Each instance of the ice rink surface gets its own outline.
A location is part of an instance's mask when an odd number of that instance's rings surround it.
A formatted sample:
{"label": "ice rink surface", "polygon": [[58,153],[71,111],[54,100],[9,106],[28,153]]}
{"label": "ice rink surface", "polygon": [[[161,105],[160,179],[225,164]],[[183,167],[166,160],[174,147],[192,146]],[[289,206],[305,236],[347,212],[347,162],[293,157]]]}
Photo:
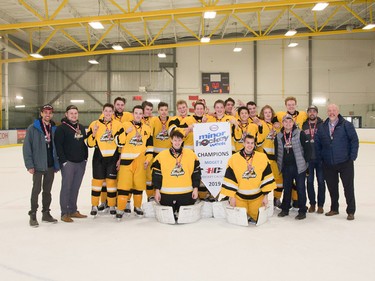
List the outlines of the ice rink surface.
{"label": "ice rink surface", "polygon": [[[30,228],[28,215],[32,178],[23,165],[22,147],[0,148],[0,174],[1,178],[0,193],[0,280],[50,280],[73,281],[77,280],[182,281],[253,280],[317,280],[321,281],[332,280],[375,280],[375,186],[374,182],[375,164],[375,145],[361,143],[359,157],[355,163],[355,181],[357,210],[354,221],[346,221],[345,205],[342,187],[340,191],[340,215],[332,217],[315,214],[307,214],[307,219],[298,222],[294,218],[296,212],[291,212],[288,218],[278,218],[276,213],[265,225],[244,227],[229,225],[225,220],[213,219],[203,219],[196,223],[187,225],[162,225],[154,219],[138,218],[133,215],[119,223],[108,215],[102,215],[97,218],[77,219],[71,224],[61,222],[59,206],[60,173],[56,174],[53,189],[52,215],[60,220],[57,224],[42,223],[40,209],[38,214],[39,228]],[[79,211],[88,215],[91,207],[90,198],[91,167],[90,158],[79,196]],[[330,198],[327,190],[324,210],[329,211]]]}

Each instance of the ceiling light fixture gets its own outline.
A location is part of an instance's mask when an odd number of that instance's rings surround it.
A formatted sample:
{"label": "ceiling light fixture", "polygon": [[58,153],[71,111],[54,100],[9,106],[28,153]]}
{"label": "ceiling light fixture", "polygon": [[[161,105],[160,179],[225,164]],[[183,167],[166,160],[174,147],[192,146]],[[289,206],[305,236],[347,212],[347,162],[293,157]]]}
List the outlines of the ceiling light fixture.
{"label": "ceiling light fixture", "polygon": [[164,52],[160,52],[159,54],[158,52],[158,57],[161,58],[166,58],[167,57],[165,53]]}
{"label": "ceiling light fixture", "polygon": [[293,36],[298,32],[294,29],[292,29],[288,30],[285,34],[285,36],[289,37]]}
{"label": "ceiling light fixture", "polygon": [[30,56],[38,59],[44,58],[44,56],[38,53],[31,53]]}
{"label": "ceiling light fixture", "polygon": [[298,46],[298,43],[294,42],[290,42],[288,45],[288,47],[292,48]]}
{"label": "ceiling light fixture", "polygon": [[99,62],[95,59],[90,59],[87,61],[91,64],[99,64]]}
{"label": "ceiling light fixture", "polygon": [[361,29],[367,30],[370,30],[374,28],[375,28],[375,24],[373,23],[369,23],[371,24],[368,24]]}
{"label": "ceiling light fixture", "polygon": [[70,100],[71,103],[84,103],[84,100]]}
{"label": "ceiling light fixture", "polygon": [[16,99],[19,100],[23,100],[23,97],[21,96],[16,96]]}
{"label": "ceiling light fixture", "polygon": [[237,44],[237,22],[232,23],[235,25],[235,40],[236,38],[235,46],[233,50],[233,52],[240,52],[242,51],[242,47],[238,47]]}
{"label": "ceiling light fixture", "polygon": [[210,37],[205,36],[201,38],[200,42],[203,43],[209,43],[210,41]]}
{"label": "ceiling light fixture", "polygon": [[104,29],[104,27],[101,22],[89,22],[89,25],[94,29]]}
{"label": "ceiling light fixture", "polygon": [[123,49],[123,48],[120,44],[116,43],[117,44],[113,44],[112,47],[114,50],[118,51],[122,51]]}
{"label": "ceiling light fixture", "polygon": [[160,101],[160,99],[147,99],[148,102],[155,103],[159,103]]}
{"label": "ceiling light fixture", "polygon": [[25,108],[25,105],[16,105],[15,108]]}
{"label": "ceiling light fixture", "polygon": [[312,11],[321,11],[325,9],[329,4],[330,3],[323,2],[321,3],[317,3],[312,9]]}
{"label": "ceiling light fixture", "polygon": [[207,11],[205,12],[204,13],[204,18],[207,19],[214,19],[216,16],[216,11]]}

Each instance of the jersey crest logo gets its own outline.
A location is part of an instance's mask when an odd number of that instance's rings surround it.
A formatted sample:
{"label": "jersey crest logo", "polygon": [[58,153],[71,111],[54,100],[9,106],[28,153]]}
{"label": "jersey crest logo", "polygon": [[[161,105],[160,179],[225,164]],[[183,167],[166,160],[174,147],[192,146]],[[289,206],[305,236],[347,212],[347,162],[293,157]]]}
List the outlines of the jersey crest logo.
{"label": "jersey crest logo", "polygon": [[255,178],[257,177],[257,173],[256,175],[255,171],[253,166],[250,170],[247,170],[243,173],[242,178],[245,179]]}
{"label": "jersey crest logo", "polygon": [[165,131],[161,131],[158,135],[157,133],[156,139],[162,140],[163,141],[169,139],[168,133],[165,129]]}
{"label": "jersey crest logo", "polygon": [[176,164],[176,165],[171,172],[171,176],[175,176],[176,177],[184,175],[185,173],[183,169],[181,164]]}
{"label": "jersey crest logo", "polygon": [[106,130],[102,136],[101,135],[100,141],[103,142],[112,142],[114,139],[112,135],[111,131]]}
{"label": "jersey crest logo", "polygon": [[134,136],[134,138],[133,136],[129,142],[129,144],[131,144],[135,146],[139,146],[143,145],[143,142],[141,137],[139,136]]}

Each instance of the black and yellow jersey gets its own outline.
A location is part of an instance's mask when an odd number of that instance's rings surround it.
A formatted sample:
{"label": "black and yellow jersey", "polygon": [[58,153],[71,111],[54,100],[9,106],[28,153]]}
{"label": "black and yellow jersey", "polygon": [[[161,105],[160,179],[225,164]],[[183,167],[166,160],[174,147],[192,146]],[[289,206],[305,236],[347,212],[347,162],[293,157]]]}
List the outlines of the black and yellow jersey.
{"label": "black and yellow jersey", "polygon": [[177,129],[178,130],[185,136],[184,141],[184,147],[187,148],[194,150],[194,140],[193,131],[191,130],[190,129],[187,133],[186,131],[189,127],[190,126],[196,123],[202,123],[202,121],[204,118],[204,116],[200,117],[199,117],[195,115],[190,115],[186,117],[185,117],[179,125]]}
{"label": "black and yellow jersey", "polygon": [[231,122],[232,120],[236,120],[234,116],[230,115],[223,114],[225,115],[221,118],[217,118],[216,116],[208,115],[207,118],[207,122]]}
{"label": "black and yellow jersey", "polygon": [[232,155],[228,162],[222,186],[221,193],[226,196],[233,197],[237,194],[241,198],[247,200],[255,199],[264,194],[267,194],[276,188],[276,185],[269,162],[266,155],[262,153],[254,151],[252,156],[252,160],[246,159],[244,153],[244,149]]}
{"label": "black and yellow jersey", "polygon": [[[131,122],[125,122],[123,125],[123,132],[117,138],[118,145],[122,147],[121,150],[121,163],[124,160],[132,160],[138,157],[139,155],[144,154],[146,155],[147,161],[151,162],[153,155],[153,141],[151,132],[151,128],[147,125],[144,125],[141,121],[138,125],[133,121]],[[130,127],[132,130],[128,133],[126,133]]]}
{"label": "black and yellow jersey", "polygon": [[[103,157],[110,157],[114,155],[117,148],[117,144],[115,141],[116,137],[122,133],[123,129],[122,124],[118,121],[113,119],[107,123],[103,119],[99,119],[92,122],[89,127],[87,135],[88,135],[87,139],[87,143],[88,147],[96,147],[100,152]],[[98,128],[95,137],[93,137],[93,131],[95,126],[99,127]]]}
{"label": "black and yellow jersey", "polygon": [[161,193],[168,194],[182,194],[192,192],[194,188],[199,188],[201,177],[201,173],[199,161],[195,153],[189,149],[183,148],[178,154],[172,149],[164,150],[157,155],[152,165],[152,181],[154,188],[159,189]]}
{"label": "black and yellow jersey", "polygon": [[172,128],[170,127],[171,117],[167,116],[166,121],[162,121],[159,116],[155,116],[151,118],[150,122],[152,130],[153,142],[154,150],[154,154],[156,157],[156,154],[171,147],[170,134]]}
{"label": "black and yellow jersey", "polygon": [[254,136],[255,140],[255,142],[257,142],[258,132],[258,127],[256,124],[252,123],[243,123],[242,124],[240,120],[238,120],[238,126],[233,126],[232,129],[232,136],[234,143],[234,150],[235,152],[239,151],[244,148],[243,144],[244,140],[243,142],[245,136],[250,134],[250,135]]}
{"label": "black and yellow jersey", "polygon": [[[133,120],[133,114],[129,112],[127,112],[119,113],[115,112],[112,118],[122,123],[129,121],[129,122]],[[103,119],[104,117],[104,116],[102,113],[99,118],[99,119]]]}
{"label": "black and yellow jersey", "polygon": [[282,119],[286,114],[290,114],[292,116],[295,123],[299,128],[300,129],[302,129],[302,126],[304,122],[308,119],[308,116],[306,112],[302,111],[295,111],[295,113],[293,114],[288,113],[290,112],[277,112],[275,117],[274,120],[275,121],[277,120],[280,124],[282,128]]}
{"label": "black and yellow jersey", "polygon": [[257,151],[262,152],[266,154],[269,160],[276,160],[275,155],[275,153],[274,140],[277,134],[280,130],[280,128],[278,129],[273,128],[273,124],[271,123],[265,122],[266,126],[263,126],[263,132],[266,136],[264,141],[263,144],[256,149]]}

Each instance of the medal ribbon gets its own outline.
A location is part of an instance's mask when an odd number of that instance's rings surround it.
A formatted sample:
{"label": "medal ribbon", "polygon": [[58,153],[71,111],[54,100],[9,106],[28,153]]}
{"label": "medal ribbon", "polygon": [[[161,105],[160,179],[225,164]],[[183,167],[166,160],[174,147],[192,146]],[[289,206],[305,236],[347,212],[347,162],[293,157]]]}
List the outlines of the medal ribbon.
{"label": "medal ribbon", "polygon": [[311,123],[309,120],[308,125],[309,123],[309,129],[311,138],[309,139],[313,140],[314,138],[314,137],[316,130],[316,125],[314,125],[313,129],[311,126],[311,124],[315,124],[315,123]]}
{"label": "medal ribbon", "polygon": [[244,149],[243,151],[243,155],[247,163],[248,169],[249,173],[250,172],[252,168],[252,164],[253,160],[254,152],[251,153],[251,155],[247,155]]}
{"label": "medal ribbon", "polygon": [[180,165],[182,158],[183,154],[182,149],[180,154],[172,147],[171,149],[173,156],[176,160],[176,166],[179,167],[180,167]]}
{"label": "medal ribbon", "polygon": [[79,125],[77,122],[77,128],[75,128],[66,122],[64,120],[62,123],[66,125],[72,129],[72,130],[76,132],[76,134],[80,134]]}
{"label": "medal ribbon", "polygon": [[44,121],[42,121],[43,127],[45,132],[47,143],[49,144],[51,140],[51,135],[50,130],[51,126],[49,123],[46,127],[46,123],[45,125]]}

